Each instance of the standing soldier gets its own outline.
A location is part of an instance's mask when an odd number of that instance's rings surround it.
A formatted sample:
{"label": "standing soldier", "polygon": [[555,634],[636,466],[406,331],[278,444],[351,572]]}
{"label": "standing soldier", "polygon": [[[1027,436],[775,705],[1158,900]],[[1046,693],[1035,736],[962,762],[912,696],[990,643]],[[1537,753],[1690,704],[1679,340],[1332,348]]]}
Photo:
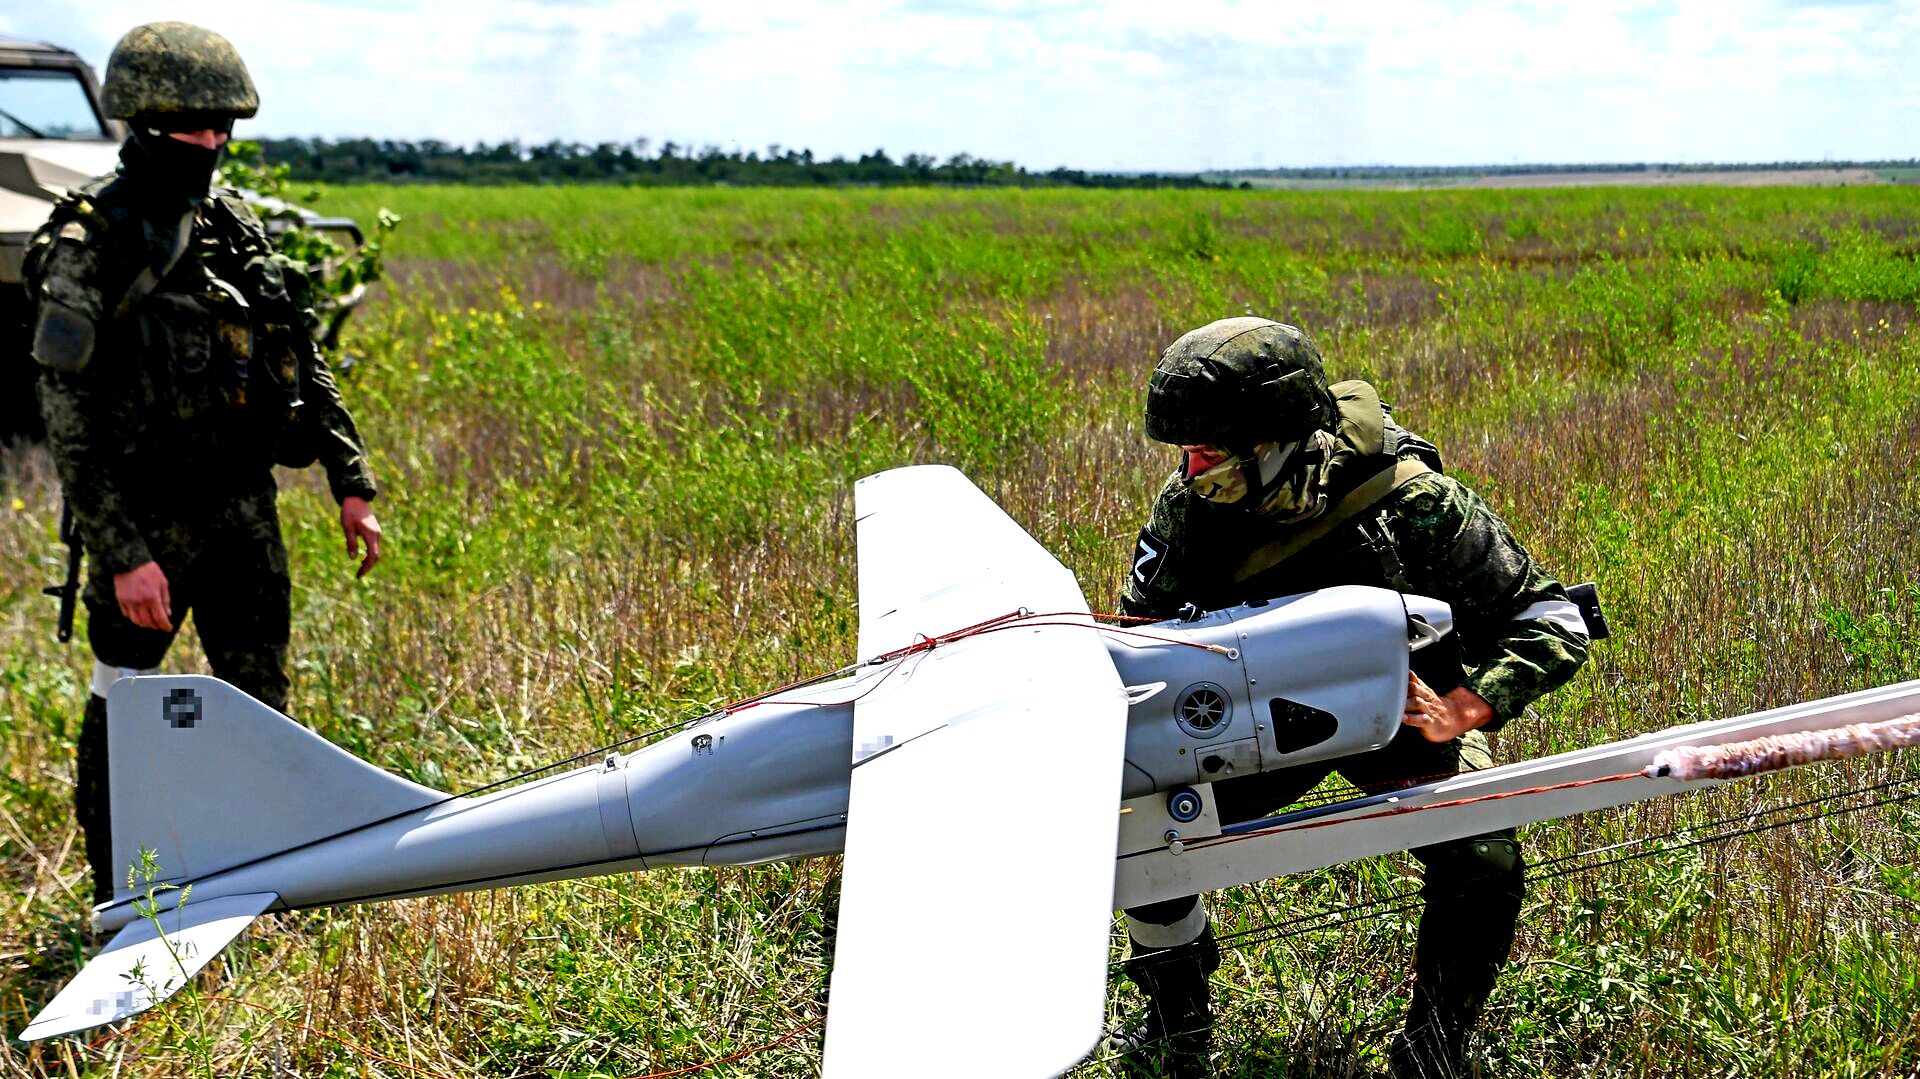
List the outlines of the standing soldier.
{"label": "standing soldier", "polygon": [[[1400,733],[1387,747],[1361,756],[1220,782],[1214,789],[1222,824],[1259,817],[1294,802],[1337,768],[1346,779],[1369,793],[1492,764],[1485,737],[1569,678],[1585,659],[1589,638],[1582,616],[1561,585],[1541,570],[1482,499],[1442,472],[1435,448],[1396,426],[1373,388],[1361,381],[1327,384],[1317,349],[1301,330],[1245,316],[1215,322],[1180,337],[1161,357],[1149,384],[1144,416],[1149,436],[1182,449],[1182,465],[1160,491],[1139,541],[1122,606],[1130,614],[1170,618],[1186,603],[1208,610],[1340,584],[1370,585],[1434,597],[1452,605],[1459,652],[1436,663],[1418,652]],[[1523,861],[1512,829],[1413,850],[1426,869],[1411,1010],[1390,1051],[1397,1075],[1446,1077],[1462,1070],[1467,1038],[1510,952],[1523,891]],[[1220,961],[1205,908],[1197,895],[1129,910],[1131,951],[1126,970],[1150,999],[1144,1036],[1159,1045],[1163,1075],[1207,1075],[1211,1017],[1208,977]]]}
{"label": "standing soldier", "polygon": [[209,190],[234,119],[254,116],[259,98],[232,44],[211,30],[165,21],[134,28],[117,43],[106,68],[102,97],[108,116],[131,124],[116,173],[90,183],[61,202],[30,244],[24,268],[36,308],[32,355],[43,368],[40,393],[50,449],[64,486],[77,540],[93,555],[84,595],[95,668],[76,753],[76,806],[99,902],[110,901],[118,868],[110,863],[106,693],[116,677],[157,667],[190,609],[214,674],[279,710],[285,707],[291,595],[271,467],[322,464],[340,509],[347,550],[364,575],[380,559],[380,530],[368,504],[376,492],[362,442],[309,333],[306,278],[300,265],[276,253],[259,222],[233,192]]}

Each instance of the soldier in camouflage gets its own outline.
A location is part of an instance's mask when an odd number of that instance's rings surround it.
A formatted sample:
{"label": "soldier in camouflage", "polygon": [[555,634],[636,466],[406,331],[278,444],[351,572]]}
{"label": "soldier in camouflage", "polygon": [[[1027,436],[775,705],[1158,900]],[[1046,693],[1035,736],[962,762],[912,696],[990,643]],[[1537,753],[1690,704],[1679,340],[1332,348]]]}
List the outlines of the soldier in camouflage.
{"label": "soldier in camouflage", "polygon": [[92,558],[84,596],[96,669],[77,747],[76,805],[99,902],[112,896],[105,694],[114,678],[158,666],[187,612],[192,611],[213,673],[277,709],[285,709],[291,592],[277,514],[273,465],[325,467],[348,548],[363,576],[380,558],[380,529],[368,503],[377,493],[360,438],[310,334],[307,282],[302,266],[276,253],[259,222],[234,193],[210,186],[234,120],[254,115],[259,101],[247,70],[227,40],[197,26],[168,22],[138,26],[118,42],[107,65],[102,98],[110,116],[131,122],[119,169],[67,197],[29,244],[24,271],[35,314],[33,355],[43,369],[39,392],[50,446],[80,538]]}
{"label": "soldier in camouflage", "polygon": [[[1586,658],[1589,635],[1563,587],[1537,565],[1490,507],[1467,487],[1444,474],[1435,447],[1398,427],[1372,387],[1358,380],[1327,385],[1317,349],[1301,330],[1250,316],[1219,321],[1186,334],[1165,351],[1151,377],[1145,410],[1148,435],[1182,449],[1182,464],[1161,489],[1138,543],[1121,607],[1134,616],[1173,617],[1186,603],[1208,610],[1340,584],[1371,585],[1434,597],[1453,606],[1457,652],[1417,652],[1401,731],[1387,747],[1361,756],[1220,782],[1214,790],[1223,824],[1263,816],[1294,802],[1335,770],[1363,791],[1376,792],[1492,764],[1485,738],[1570,677]],[[1462,1072],[1467,1038],[1511,949],[1523,890],[1523,860],[1512,829],[1412,851],[1426,869],[1411,1009],[1389,1052],[1397,1075],[1444,1076]],[[1220,962],[1205,908],[1197,895],[1129,910],[1132,955],[1126,969],[1150,1000],[1143,1038],[1157,1044],[1159,1075],[1207,1075],[1211,1017],[1208,976]]]}

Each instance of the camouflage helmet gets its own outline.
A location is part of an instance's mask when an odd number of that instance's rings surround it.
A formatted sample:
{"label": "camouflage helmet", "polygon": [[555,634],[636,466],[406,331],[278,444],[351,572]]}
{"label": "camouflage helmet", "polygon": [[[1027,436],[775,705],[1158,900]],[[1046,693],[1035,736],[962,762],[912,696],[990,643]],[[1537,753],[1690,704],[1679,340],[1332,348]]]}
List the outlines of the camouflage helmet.
{"label": "camouflage helmet", "polygon": [[1244,447],[1259,443],[1294,441],[1337,424],[1337,411],[1324,374],[1319,350],[1300,329],[1257,316],[1219,320],[1187,333],[1165,349],[1150,379],[1145,406],[1145,428],[1151,439],[1177,445],[1208,444],[1225,447]]}
{"label": "camouflage helmet", "polygon": [[258,94],[240,55],[225,38],[209,30],[186,23],[169,21],[139,25],[120,38],[108,59],[102,90],[103,105],[110,118],[118,119],[188,113],[227,118],[250,118],[258,111]]}

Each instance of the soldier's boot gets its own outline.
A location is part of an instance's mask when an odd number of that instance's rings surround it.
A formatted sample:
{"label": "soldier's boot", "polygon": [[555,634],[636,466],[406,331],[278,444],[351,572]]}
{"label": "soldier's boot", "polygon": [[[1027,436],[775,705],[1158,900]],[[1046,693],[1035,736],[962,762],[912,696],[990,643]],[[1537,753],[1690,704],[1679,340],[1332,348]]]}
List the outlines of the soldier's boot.
{"label": "soldier's boot", "polygon": [[1204,925],[1197,939],[1157,948],[1133,935],[1130,939],[1131,955],[1124,970],[1147,997],[1148,1007],[1144,1022],[1115,1042],[1125,1052],[1120,1065],[1123,1075],[1169,1079],[1203,1079],[1211,1074],[1212,1021],[1210,975],[1220,966],[1220,952],[1209,923]]}
{"label": "soldier's boot", "polygon": [[115,878],[112,849],[107,740],[107,700],[99,694],[89,694],[76,746],[75,777],[75,809],[77,821],[82,831],[86,856],[92,873],[95,905],[108,902],[113,899]]}
{"label": "soldier's boot", "polygon": [[1451,1079],[1472,1074],[1466,1056],[1467,1043],[1512,946],[1524,888],[1524,861],[1510,831],[1475,837],[1414,852],[1427,864],[1425,903],[1417,939],[1413,998],[1404,1029],[1390,1044],[1390,1061],[1395,1079]]}
{"label": "soldier's boot", "polygon": [[1473,1075],[1466,1058],[1466,1044],[1486,998],[1486,994],[1453,996],[1425,989],[1417,976],[1413,1003],[1409,1010],[1405,1028],[1394,1040],[1390,1048],[1391,1074],[1397,1079],[1452,1079]]}

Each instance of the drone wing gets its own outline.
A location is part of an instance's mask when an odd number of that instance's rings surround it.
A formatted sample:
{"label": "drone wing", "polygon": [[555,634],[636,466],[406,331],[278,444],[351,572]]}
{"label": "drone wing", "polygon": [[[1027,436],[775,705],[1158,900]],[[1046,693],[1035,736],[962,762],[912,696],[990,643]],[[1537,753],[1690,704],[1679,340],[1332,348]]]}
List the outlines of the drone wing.
{"label": "drone wing", "polygon": [[[1043,1076],[1066,1070],[1097,1040],[1103,1015],[1126,710],[1122,687],[1072,575],[965,478],[950,467],[919,466],[868,477],[857,486],[861,655],[875,657],[920,644],[855,705],[854,752],[845,865],[825,1053],[828,1079],[879,1076]],[[1021,620],[927,648],[925,641],[1024,610],[1049,618]]]}

